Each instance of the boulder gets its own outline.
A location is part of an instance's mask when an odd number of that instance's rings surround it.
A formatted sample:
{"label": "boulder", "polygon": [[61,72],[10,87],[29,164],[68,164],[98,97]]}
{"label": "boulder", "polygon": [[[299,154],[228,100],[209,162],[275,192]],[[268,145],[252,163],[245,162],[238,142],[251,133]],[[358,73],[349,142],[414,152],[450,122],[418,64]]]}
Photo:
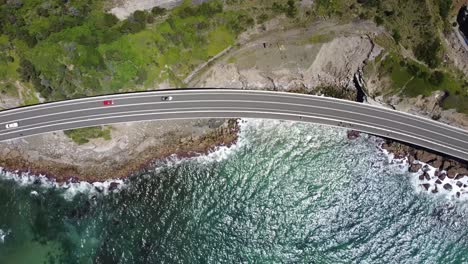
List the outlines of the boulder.
{"label": "boulder", "polygon": [[422,162],[427,163],[437,159],[437,155],[424,151],[420,150],[419,149],[416,153],[416,159]]}
{"label": "boulder", "polygon": [[441,156],[437,156],[436,159],[428,163],[430,165],[434,167],[435,168],[440,168],[442,166],[443,162],[443,158]]}
{"label": "boulder", "polygon": [[423,171],[426,172],[430,170],[430,167],[428,165],[424,165],[422,168]]}
{"label": "boulder", "polygon": [[360,132],[355,130],[348,130],[347,133],[347,137],[350,141],[351,140],[357,139],[360,135]]}
{"label": "boulder", "polygon": [[452,162],[449,160],[445,160],[440,168],[443,170],[448,170],[448,168],[452,166]]}
{"label": "boulder", "polygon": [[424,176],[426,180],[430,180],[430,175],[426,172],[424,172]]}
{"label": "boulder", "polygon": [[438,177],[440,180],[444,180],[446,177],[446,173],[440,173]]}
{"label": "boulder", "polygon": [[408,172],[418,172],[422,167],[422,165],[420,164],[411,164],[411,165],[408,170],[410,171]]}
{"label": "boulder", "polygon": [[437,193],[438,191],[437,184],[431,192],[433,193]]}
{"label": "boulder", "polygon": [[443,185],[443,188],[449,191],[451,191],[453,188],[451,184],[447,183]]}
{"label": "boulder", "polygon": [[459,181],[458,182],[457,180],[456,185],[461,188],[463,185],[463,183]]}
{"label": "boulder", "polygon": [[419,180],[422,180],[420,181],[424,180],[425,176],[426,175],[423,174],[419,175]]}
{"label": "boulder", "polygon": [[442,184],[442,181],[438,179],[434,182],[437,184]]}
{"label": "boulder", "polygon": [[430,185],[431,184],[425,183],[421,185],[425,188],[426,191],[429,189]]}
{"label": "boulder", "polygon": [[109,191],[112,191],[118,188],[119,184],[118,182],[111,182],[109,186]]}
{"label": "boulder", "polygon": [[457,173],[463,175],[468,176],[468,168],[463,167],[459,167],[458,169],[457,167]]}
{"label": "boulder", "polygon": [[461,197],[460,196],[460,192],[457,192],[456,195],[457,198]]}
{"label": "boulder", "polygon": [[451,169],[450,167],[447,171],[447,177],[451,179],[454,179],[457,173],[455,168],[453,166]]}

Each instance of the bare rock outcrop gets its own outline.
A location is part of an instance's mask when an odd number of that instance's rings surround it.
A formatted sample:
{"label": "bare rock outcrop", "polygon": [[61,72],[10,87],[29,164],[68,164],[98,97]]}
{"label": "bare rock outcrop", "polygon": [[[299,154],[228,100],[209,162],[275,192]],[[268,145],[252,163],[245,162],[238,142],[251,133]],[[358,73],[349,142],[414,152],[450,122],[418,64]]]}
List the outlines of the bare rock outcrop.
{"label": "bare rock outcrop", "polygon": [[228,60],[220,61],[213,66],[198,80],[191,85],[197,87],[221,87],[245,89],[259,89],[301,92],[305,93],[320,94],[352,100],[356,100],[357,93],[353,80],[356,73],[360,71],[366,62],[378,49],[371,39],[364,35],[354,35],[338,37],[327,43],[313,45],[309,44],[299,46],[295,43],[270,43],[259,41],[249,45],[244,49],[231,55],[235,57],[236,63]]}
{"label": "bare rock outcrop", "polygon": [[136,122],[124,124],[115,124],[112,128],[112,138],[109,142],[102,139],[94,139],[83,145],[78,145],[72,141],[61,132],[48,133],[0,143],[0,166],[11,171],[30,172],[34,174],[42,174],[54,178],[61,183],[72,178],[89,181],[101,181],[114,178],[123,178],[128,176],[132,173],[139,170],[149,162],[159,159],[166,158],[174,154],[180,157],[188,157],[207,152],[214,147],[221,145],[230,145],[236,141],[238,129],[236,120],[207,119],[205,120],[190,120],[142,122]]}

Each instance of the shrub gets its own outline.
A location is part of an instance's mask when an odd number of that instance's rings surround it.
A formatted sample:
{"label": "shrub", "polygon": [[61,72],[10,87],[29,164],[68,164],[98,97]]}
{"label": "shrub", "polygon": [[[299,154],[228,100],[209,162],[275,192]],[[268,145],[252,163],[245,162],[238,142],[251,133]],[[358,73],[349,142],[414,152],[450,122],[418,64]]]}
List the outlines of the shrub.
{"label": "shrub", "polygon": [[374,20],[377,25],[382,25],[384,21],[383,20],[380,16],[376,16],[375,15]]}
{"label": "shrub", "polygon": [[103,23],[105,27],[109,28],[117,24],[119,20],[118,19],[115,15],[109,13],[105,13],[103,17]]}
{"label": "shrub", "polygon": [[165,14],[166,11],[167,10],[158,6],[155,7],[153,7],[151,11],[152,14],[156,16],[160,16]]}
{"label": "shrub", "polygon": [[440,71],[434,71],[430,76],[428,80],[430,83],[436,86],[439,86],[444,81],[445,77],[444,73]]}
{"label": "shrub", "polygon": [[397,30],[393,32],[392,36],[396,43],[399,43],[401,39],[401,34],[400,36],[399,30],[398,32]]}
{"label": "shrub", "polygon": [[438,66],[440,62],[439,53],[441,46],[438,38],[429,41],[425,41],[416,46],[415,50],[414,51],[416,58],[426,63],[429,67],[434,68]]}
{"label": "shrub", "polygon": [[444,20],[447,19],[448,16],[451,8],[452,6],[452,0],[438,0],[439,10],[439,14]]}

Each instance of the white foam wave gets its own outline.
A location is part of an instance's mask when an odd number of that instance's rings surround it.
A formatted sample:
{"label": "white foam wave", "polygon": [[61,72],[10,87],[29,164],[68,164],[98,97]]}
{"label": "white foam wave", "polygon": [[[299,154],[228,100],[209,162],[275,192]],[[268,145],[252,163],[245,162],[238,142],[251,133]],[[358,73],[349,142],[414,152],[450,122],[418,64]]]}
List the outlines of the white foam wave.
{"label": "white foam wave", "polygon": [[[63,197],[67,200],[71,200],[78,194],[83,194],[91,196],[100,194],[105,195],[111,192],[118,191],[125,188],[125,182],[119,179],[100,182],[89,183],[84,181],[76,182],[59,183],[52,179],[50,179],[43,175],[33,175],[28,173],[12,172],[7,171],[0,167],[0,178],[14,181],[21,186],[31,186],[36,185],[45,188],[55,188],[63,190]],[[32,191],[30,195],[39,195],[38,191]]]}
{"label": "white foam wave", "polygon": [[440,170],[420,161],[416,161],[412,164],[418,164],[422,166],[418,171],[414,173],[410,173],[411,177],[411,181],[417,192],[422,193],[426,193],[441,197],[444,197],[449,200],[468,201],[468,177],[464,177],[457,179],[457,177],[449,178],[445,170]]}
{"label": "white foam wave", "polygon": [[0,230],[0,243],[4,243],[5,239],[10,233],[11,232],[10,230],[4,231],[1,229]]}
{"label": "white foam wave", "polygon": [[408,173],[411,164],[409,164],[407,157],[399,159],[395,158],[395,155],[384,149],[378,146],[387,157],[390,164],[398,164],[402,171],[409,174],[411,184],[417,193],[424,193],[447,199],[453,201],[468,201],[468,177],[463,177],[458,180],[456,176],[450,179],[447,175],[447,171],[438,169],[423,162],[419,161],[413,161],[414,166],[420,164],[421,168],[416,172],[412,173]]}

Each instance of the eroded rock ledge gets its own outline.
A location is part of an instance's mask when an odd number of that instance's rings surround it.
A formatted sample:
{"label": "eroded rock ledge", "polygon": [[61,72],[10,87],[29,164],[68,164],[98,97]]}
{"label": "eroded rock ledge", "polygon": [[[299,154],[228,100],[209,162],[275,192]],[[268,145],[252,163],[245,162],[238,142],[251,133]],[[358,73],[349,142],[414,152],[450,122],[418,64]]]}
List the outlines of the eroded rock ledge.
{"label": "eroded rock ledge", "polygon": [[114,125],[112,133],[112,142],[91,142],[85,145],[78,146],[60,132],[41,135],[0,143],[0,166],[11,172],[28,172],[36,175],[41,174],[61,182],[72,180],[82,180],[90,182],[101,181],[109,179],[124,178],[146,167],[156,160],[164,159],[174,155],[180,158],[190,157],[209,152],[219,145],[229,146],[237,141],[238,129],[237,120],[209,119],[211,120],[188,120],[144,122]]}

